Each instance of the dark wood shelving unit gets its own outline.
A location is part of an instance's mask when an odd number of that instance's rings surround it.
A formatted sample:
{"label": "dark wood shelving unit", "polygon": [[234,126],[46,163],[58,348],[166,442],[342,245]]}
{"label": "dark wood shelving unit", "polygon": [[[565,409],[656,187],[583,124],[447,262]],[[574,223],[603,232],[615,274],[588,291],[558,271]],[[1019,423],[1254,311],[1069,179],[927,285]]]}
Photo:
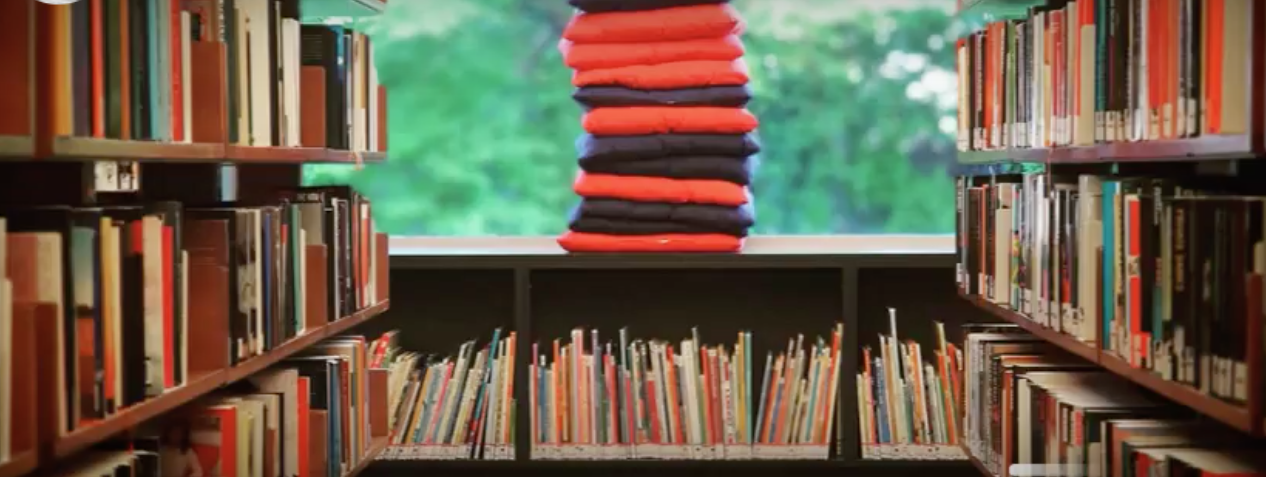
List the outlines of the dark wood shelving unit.
{"label": "dark wood shelving unit", "polygon": [[57,137],[50,140],[48,144],[38,144],[31,137],[11,136],[0,136],[0,160],[69,161],[118,160],[181,163],[299,164],[312,163],[370,163],[384,161],[386,152],[361,152],[321,148],[299,147],[263,147],[228,145],[215,143],[174,143],[124,140],[84,137]]}
{"label": "dark wood shelving unit", "polygon": [[7,461],[0,464],[0,477],[16,477],[28,474],[34,471],[38,465],[38,459],[37,452],[33,450],[14,455]]}
{"label": "dark wood shelving unit", "polygon": [[1254,158],[1259,156],[1252,146],[1252,138],[1247,135],[1228,136],[1205,136],[1185,139],[1110,143],[1090,146],[1047,148],[1023,148],[958,152],[958,162],[962,164],[980,164],[1004,162],[1040,162],[1050,164],[1073,164],[1122,162],[1205,161]]}
{"label": "dark wood shelving unit", "polygon": [[129,430],[146,421],[185,405],[226,385],[242,380],[275,364],[327,338],[339,335],[381,314],[390,307],[389,299],[349,316],[299,336],[266,353],[229,368],[205,374],[191,380],[182,386],[123,410],[95,424],[77,429],[57,439],[52,446],[52,458],[65,459],[94,445]]}
{"label": "dark wood shelving unit", "polygon": [[1096,347],[1092,344],[1082,342],[1072,337],[1045,327],[1021,314],[989,302],[980,297],[961,295],[967,300],[979,307],[1004,320],[1018,325],[1028,332],[1069,352],[1092,362],[1098,362],[1099,353]]}
{"label": "dark wood shelving unit", "polygon": [[963,295],[965,299],[987,312],[1004,320],[1015,324],[1044,340],[1095,363],[1108,371],[1184,406],[1242,432],[1258,436],[1262,435],[1263,421],[1253,418],[1253,413],[1249,408],[1235,405],[1176,382],[1164,379],[1146,370],[1133,367],[1125,360],[1113,354],[1099,350],[1094,345],[1080,342],[1074,338],[1044,327],[1021,314],[973,296]]}
{"label": "dark wood shelving unit", "polygon": [[954,461],[923,461],[849,460],[833,459],[826,460],[571,460],[488,461],[484,460],[388,460],[376,462],[371,470],[374,476],[415,475],[426,473],[442,475],[463,472],[512,472],[518,475],[552,475],[575,472],[642,475],[655,472],[686,472],[692,475],[718,475],[722,473],[748,475],[768,475],[772,473],[805,472],[815,475],[837,475],[841,471],[865,471],[867,475],[907,475],[910,471],[933,472],[939,476],[972,476],[975,472],[966,460]]}
{"label": "dark wood shelving unit", "polygon": [[372,464],[380,453],[387,448],[389,439],[385,437],[374,438],[371,444],[370,449],[358,463],[346,473],[343,477],[354,477],[360,474]]}
{"label": "dark wood shelving unit", "polygon": [[1250,410],[1202,393],[1195,389],[1160,377],[1145,370],[1132,367],[1126,360],[1103,351],[1099,357],[1098,365],[1137,384],[1149,389],[1169,399],[1217,420],[1240,431],[1252,434],[1260,432],[1261,428],[1255,428],[1254,423],[1250,417]]}
{"label": "dark wood shelving unit", "polygon": [[983,475],[987,477],[995,477],[995,474],[986,467],[986,466],[970,453],[966,446],[963,447],[964,452],[968,457],[968,459],[973,466]]}

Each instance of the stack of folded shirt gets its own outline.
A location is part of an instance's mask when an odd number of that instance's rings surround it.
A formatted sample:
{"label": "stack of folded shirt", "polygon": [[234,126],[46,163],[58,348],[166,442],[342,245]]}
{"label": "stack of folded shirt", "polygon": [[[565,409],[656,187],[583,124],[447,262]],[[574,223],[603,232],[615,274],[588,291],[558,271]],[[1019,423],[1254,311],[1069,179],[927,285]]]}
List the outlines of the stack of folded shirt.
{"label": "stack of folded shirt", "polygon": [[571,218],[569,230],[558,241],[568,251],[647,252],[737,252],[755,219],[748,187],[759,146],[754,136],[758,121],[745,107],[750,98],[747,69],[742,59],[744,48],[738,36],[744,27],[736,12],[723,0],[569,0],[578,11],[565,30],[559,47],[566,64],[573,69],[574,99],[586,109],[582,122],[586,133],[577,143],[580,170],[573,188],[583,199]]}

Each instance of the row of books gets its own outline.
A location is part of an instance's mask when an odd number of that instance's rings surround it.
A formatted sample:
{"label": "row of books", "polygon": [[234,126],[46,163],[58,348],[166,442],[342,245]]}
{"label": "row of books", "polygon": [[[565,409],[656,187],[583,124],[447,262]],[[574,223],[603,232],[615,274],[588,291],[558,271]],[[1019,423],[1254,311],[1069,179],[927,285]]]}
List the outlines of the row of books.
{"label": "row of books", "polygon": [[1253,0],[1051,0],[1029,9],[1026,18],[993,22],[970,36],[959,39],[956,46],[959,83],[958,149],[962,151],[1063,146],[1085,146],[1101,143],[1173,139],[1215,135],[1242,135],[1262,127],[1250,121],[1252,76],[1248,66],[1263,60],[1263,49],[1253,42],[1254,23],[1261,5]]}
{"label": "row of books", "polygon": [[269,205],[231,204],[186,207],[174,202],[98,207],[55,206],[11,209],[0,212],[0,263],[5,264],[0,303],[0,437],[6,455],[12,446],[7,436],[28,434],[32,419],[16,419],[31,410],[13,404],[16,398],[30,407],[35,404],[23,391],[35,376],[55,375],[57,394],[37,396],[40,404],[57,407],[56,430],[44,431],[58,437],[95,424],[119,412],[277,348],[296,338],[386,299],[386,236],[375,233],[369,202],[346,186],[279,190],[277,200]]}
{"label": "row of books", "polygon": [[[379,85],[369,37],[339,26],[302,24],[301,0],[91,0],[51,6],[37,2],[3,2],[0,14],[14,20],[5,27],[6,61],[4,104],[12,111],[33,111],[36,107],[33,88],[51,99],[38,113],[51,115],[51,135],[174,142],[224,143],[247,146],[325,147],[361,151],[385,151],[385,96]],[[32,135],[32,115],[7,114],[0,121],[0,135]],[[47,80],[36,82],[35,37],[49,37]]]}
{"label": "row of books", "polygon": [[946,341],[944,323],[934,322],[936,341],[934,349],[926,356],[921,345],[913,340],[899,341],[897,331],[896,309],[889,309],[889,335],[880,334],[878,352],[867,346],[862,349],[862,370],[857,376],[860,441],[866,458],[921,458],[872,448],[879,446],[901,446],[905,448],[940,447],[942,451],[924,453],[929,459],[939,455],[949,459],[963,459],[962,453],[957,451],[961,434],[962,390],[962,352],[956,345]]}
{"label": "row of books", "polygon": [[969,328],[964,344],[966,389],[965,442],[972,456],[996,476],[1051,475],[1122,477],[1146,475],[1182,476],[1213,475],[1266,476],[1266,461],[1260,451],[1264,443],[1207,421],[1187,419],[1184,411],[1089,363],[1070,356],[1012,325],[988,325]]}
{"label": "row of books", "polygon": [[803,334],[788,340],[785,351],[767,353],[763,365],[752,349],[751,332],[740,332],[732,346],[703,344],[697,331],[677,343],[658,339],[631,339],[627,329],[620,329],[616,340],[602,341],[598,330],[574,329],[569,340],[554,340],[548,350],[534,344],[529,383],[533,459],[826,459],[835,415],[842,325],[837,325],[826,338],[805,340]]}
{"label": "row of books", "polygon": [[386,405],[387,385],[371,386],[369,377],[376,352],[383,338],[372,341],[358,335],[330,339],[249,379],[144,425],[126,440],[107,442],[54,472],[56,476],[77,477],[119,476],[158,477],[218,476],[227,477],[340,477],[372,458],[384,440],[374,438],[388,429],[373,429],[372,407]]}
{"label": "row of books", "polygon": [[1045,327],[1070,336],[1157,375],[1236,404],[1262,399],[1250,385],[1264,370],[1250,356],[1262,349],[1263,276],[1266,272],[1266,197],[1225,194],[1230,185],[1192,179],[1130,178],[1091,175],[1069,176],[1039,174],[958,180],[958,279],[961,290],[1022,314]]}
{"label": "row of books", "polygon": [[395,346],[386,352],[387,368],[391,370],[391,445],[380,458],[401,460],[438,459],[513,460],[516,401],[513,394],[516,336],[514,332],[504,333],[498,328],[487,345],[480,346],[475,339],[462,344],[454,356],[425,355],[413,352],[400,352]]}

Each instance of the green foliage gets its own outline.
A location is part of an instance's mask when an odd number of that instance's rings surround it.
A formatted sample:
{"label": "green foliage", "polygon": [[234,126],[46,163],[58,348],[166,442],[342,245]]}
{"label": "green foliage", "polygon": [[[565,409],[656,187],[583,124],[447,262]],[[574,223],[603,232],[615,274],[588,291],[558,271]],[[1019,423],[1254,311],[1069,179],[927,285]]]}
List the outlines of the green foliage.
{"label": "green foliage", "polygon": [[[943,5],[907,10],[875,9],[875,3],[856,0],[734,0],[750,25],[744,39],[756,97],[750,107],[761,120],[760,134],[764,147],[753,193],[756,197],[759,234],[951,233],[953,228],[952,178],[946,173],[953,160],[952,130],[942,123],[954,119],[953,40],[959,27]],[[553,235],[564,230],[568,210],[578,200],[571,191],[581,110],[571,100],[570,72],[563,65],[555,44],[571,12],[562,0],[445,0],[392,2],[371,27],[381,81],[389,89],[389,161],[355,170],[347,166],[306,166],[304,176],[309,184],[350,183],[373,199],[376,218],[385,231],[401,235]]]}

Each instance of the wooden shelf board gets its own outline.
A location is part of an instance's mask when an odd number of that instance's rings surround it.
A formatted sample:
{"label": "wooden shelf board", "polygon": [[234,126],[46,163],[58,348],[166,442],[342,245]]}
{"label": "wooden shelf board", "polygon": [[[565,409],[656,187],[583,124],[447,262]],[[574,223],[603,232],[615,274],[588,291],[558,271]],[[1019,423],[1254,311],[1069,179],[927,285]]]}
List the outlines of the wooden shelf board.
{"label": "wooden shelf board", "polygon": [[[362,163],[382,162],[387,154],[382,152],[354,152],[323,148],[259,147],[201,143],[170,143],[150,141],[137,141],[84,137],[58,137],[53,139],[47,154],[39,159],[66,161],[122,160],[126,161],[261,164],[350,163],[356,163],[358,153]],[[0,136],[0,157],[9,160],[26,160],[36,156],[34,140],[26,137]]]}
{"label": "wooden shelf board", "polygon": [[1149,371],[1133,367],[1124,359],[1105,352],[1100,354],[1099,365],[1108,370],[1156,393],[1243,432],[1250,433],[1258,432],[1250,418],[1248,409],[1219,399],[1182,384],[1164,379]]}
{"label": "wooden shelf board", "polygon": [[31,136],[0,136],[0,157],[11,158],[26,158],[31,157],[34,153],[34,142]]}
{"label": "wooden shelf board", "polygon": [[96,444],[135,427],[139,424],[180,407],[219,388],[223,383],[224,372],[220,371],[207,374],[192,380],[183,386],[168,391],[163,394],[120,411],[99,422],[78,428],[63,436],[54,443],[53,450],[54,457],[59,459],[68,458]]}
{"label": "wooden shelf board", "polygon": [[1099,352],[1093,344],[1084,343],[1072,337],[1045,327],[1021,314],[989,302],[982,298],[974,296],[959,294],[965,299],[971,302],[980,308],[1004,320],[1018,325],[1030,333],[1071,353],[1093,362],[1098,362]]}
{"label": "wooden shelf board", "polygon": [[1090,146],[1047,148],[1024,148],[977,151],[959,151],[958,162],[965,164],[976,164],[1006,162],[1020,162],[1069,163],[1185,161],[1204,161],[1253,158],[1257,155],[1252,149],[1250,136],[1245,135],[1205,136],[1185,139],[1112,143]]}
{"label": "wooden shelf board", "polygon": [[224,156],[224,147],[219,144],[195,143],[170,143],[151,141],[137,141],[82,137],[57,137],[52,140],[51,149],[51,159],[62,160],[148,160],[207,162],[219,160]]}
{"label": "wooden shelf board", "polygon": [[18,477],[32,472],[38,467],[38,455],[34,449],[11,456],[7,461],[0,463],[0,477]]}
{"label": "wooden shelf board", "polygon": [[986,466],[975,457],[970,454],[965,448],[964,451],[967,455],[968,459],[975,468],[983,475],[987,477],[995,477],[995,474],[989,470]]}
{"label": "wooden shelf board", "polygon": [[374,438],[369,449],[358,463],[345,474],[344,477],[355,477],[371,465],[379,454],[387,447],[388,442],[388,438],[384,437]]}
{"label": "wooden shelf board", "polygon": [[254,357],[238,365],[198,377],[183,386],[168,391],[161,395],[120,411],[100,422],[77,429],[58,439],[53,446],[53,458],[67,458],[94,445],[135,427],[140,424],[191,402],[221,387],[248,377],[273,365],[322,340],[342,333],[381,314],[389,308],[389,299],[293,339],[263,355]]}
{"label": "wooden shelf board", "polygon": [[959,294],[983,310],[1009,322],[1014,323],[1038,337],[1097,364],[1108,371],[1184,406],[1243,432],[1261,436],[1264,426],[1260,419],[1253,419],[1248,408],[1223,401],[1177,382],[1166,380],[1147,370],[1136,368],[1123,359],[1110,353],[1099,351],[1094,345],[1083,343],[1071,337],[1046,328],[1020,314],[973,296]]}

